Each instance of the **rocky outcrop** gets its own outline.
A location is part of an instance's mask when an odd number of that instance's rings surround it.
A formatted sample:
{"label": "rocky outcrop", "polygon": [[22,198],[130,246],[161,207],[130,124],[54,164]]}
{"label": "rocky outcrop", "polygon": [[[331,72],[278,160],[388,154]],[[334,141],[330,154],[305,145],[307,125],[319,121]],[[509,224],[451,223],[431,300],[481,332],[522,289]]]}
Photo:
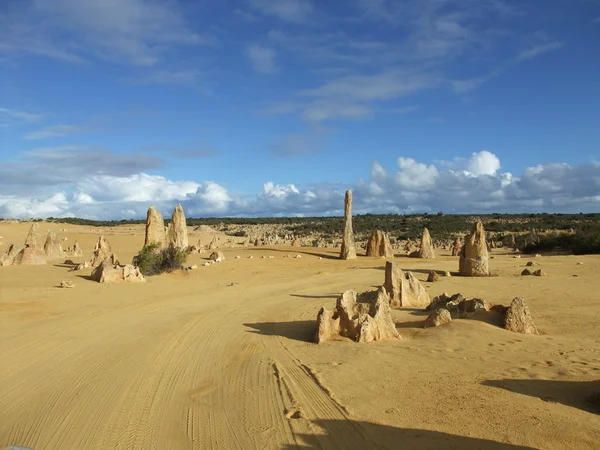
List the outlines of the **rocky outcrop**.
{"label": "rocky outcrop", "polygon": [[186,220],[183,208],[179,203],[173,211],[171,222],[169,223],[167,235],[167,245],[179,249],[186,249],[188,246],[188,240]]}
{"label": "rocky outcrop", "polygon": [[411,272],[404,273],[398,265],[393,261],[387,261],[385,269],[385,278],[384,287],[389,295],[391,307],[405,307],[424,308],[430,304],[430,299],[428,294],[424,287],[419,280],[415,278]]}
{"label": "rocky outcrop", "polygon": [[452,256],[459,256],[460,252],[462,248],[462,244],[460,238],[457,237],[451,245],[451,252]]}
{"label": "rocky outcrop", "polygon": [[91,268],[97,266],[110,257],[113,261],[117,259],[111,249],[110,245],[104,236],[100,236],[95,246],[90,263]]}
{"label": "rocky outcrop", "polygon": [[348,189],[345,194],[345,202],[344,207],[345,211],[344,218],[344,228],[340,255],[340,259],[355,259],[357,258],[354,240],[352,221],[352,192]]}
{"label": "rocky outcrop", "polygon": [[165,230],[164,219],[155,206],[150,206],[147,212],[144,247],[155,243],[160,248],[164,248],[167,242]]}
{"label": "rocky outcrop", "polygon": [[426,307],[425,311],[434,311],[438,309],[446,309],[457,317],[461,317],[465,314],[490,311],[493,308],[486,301],[478,298],[469,299],[465,298],[462,294],[458,293],[451,296],[445,293],[436,297],[431,301],[430,305]]}
{"label": "rocky outcrop", "polygon": [[31,247],[41,247],[40,236],[39,226],[37,223],[33,223],[29,231],[24,244],[26,248],[27,246]]}
{"label": "rocky outcrop", "polygon": [[14,258],[12,265],[41,265],[46,264],[46,257],[44,251],[41,247],[35,245],[33,246],[26,245]]}
{"label": "rocky outcrop", "polygon": [[471,234],[466,238],[465,243],[461,251],[459,261],[459,271],[460,275],[465,276],[476,277],[489,276],[489,257],[486,240],[485,232],[482,222],[477,221]]}
{"label": "rocky outcrop", "polygon": [[44,249],[45,255],[47,260],[55,260],[64,258],[65,254],[59,241],[58,240],[54,231],[50,230],[48,233],[46,241],[44,245]]}
{"label": "rocky outcrop", "polygon": [[380,287],[378,291],[370,291],[359,295],[353,290],[345,291],[337,301],[334,312],[323,308],[319,312],[317,318],[317,329],[314,342],[319,343],[338,336],[342,336],[358,342],[369,342],[390,339],[396,339],[400,338],[392,319],[388,296],[384,288]]}
{"label": "rocky outcrop", "polygon": [[411,257],[426,259],[431,259],[435,258],[434,246],[429,232],[427,228],[424,228],[422,236],[421,243],[419,250],[410,254]]}
{"label": "rocky outcrop", "polygon": [[79,244],[77,240],[76,240],[70,250],[69,255],[75,257],[82,257],[83,255],[83,251]]}
{"label": "rocky outcrop", "polygon": [[387,233],[380,230],[374,230],[371,235],[367,243],[366,252],[366,256],[385,258],[394,258],[394,253],[390,242]]}
{"label": "rocky outcrop", "polygon": [[449,310],[442,308],[435,310],[425,321],[425,327],[437,327],[451,322],[452,320],[451,314]]}
{"label": "rocky outcrop", "polygon": [[15,258],[24,248],[24,246],[19,244],[11,244],[9,248],[0,258],[0,266],[8,266],[13,264]]}
{"label": "rocky outcrop", "polygon": [[506,330],[524,334],[539,334],[537,329],[534,323],[529,309],[524,299],[520,297],[517,297],[512,300],[511,304],[506,313],[504,326]]}
{"label": "rocky outcrop", "polygon": [[126,265],[122,266],[117,264],[112,264],[110,261],[106,260],[93,270],[90,276],[92,280],[102,283],[136,282],[144,282],[145,280],[138,267],[131,265]]}
{"label": "rocky outcrop", "polygon": [[428,275],[427,282],[435,282],[439,281],[440,278],[436,271],[430,271]]}
{"label": "rocky outcrop", "polygon": [[220,252],[214,252],[209,256],[209,260],[217,262],[220,262],[225,260],[225,256],[222,252],[218,251]]}

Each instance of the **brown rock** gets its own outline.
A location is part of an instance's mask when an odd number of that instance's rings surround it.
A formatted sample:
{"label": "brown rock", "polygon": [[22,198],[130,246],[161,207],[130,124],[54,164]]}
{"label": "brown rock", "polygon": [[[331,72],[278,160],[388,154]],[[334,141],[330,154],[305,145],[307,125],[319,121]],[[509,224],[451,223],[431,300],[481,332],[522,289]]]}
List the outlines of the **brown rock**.
{"label": "brown rock", "polygon": [[486,240],[485,232],[482,222],[477,221],[471,234],[466,238],[465,243],[461,251],[459,261],[459,273],[463,276],[471,276],[475,277],[482,276],[489,276],[489,257]]}
{"label": "brown rock", "polygon": [[80,257],[83,256],[83,251],[79,244],[77,240],[76,240],[73,245],[70,254],[70,256],[76,257]]}
{"label": "brown rock", "polygon": [[531,261],[528,261],[526,264],[527,267],[530,267],[535,265],[535,262]]}
{"label": "brown rock", "polygon": [[439,281],[440,278],[436,271],[430,271],[428,275],[428,277],[427,281],[430,282],[435,282]]}
{"label": "brown rock", "polygon": [[355,259],[357,258],[354,240],[352,221],[352,192],[348,189],[345,194],[345,202],[344,206],[345,210],[344,221],[344,229],[340,254],[340,259]]}
{"label": "brown rock", "polygon": [[536,276],[541,277],[546,276],[546,273],[542,270],[544,269],[539,269],[533,272],[533,276]]}
{"label": "brown rock", "polygon": [[528,307],[524,299],[520,297],[516,297],[512,302],[506,313],[505,320],[505,329],[515,332],[525,334],[539,334],[535,325]]}
{"label": "brown rock", "polygon": [[454,241],[451,246],[452,256],[459,256],[460,252],[462,248],[462,244],[460,238],[457,237]]}
{"label": "brown rock", "polygon": [[385,279],[384,286],[390,298],[390,305],[393,307],[403,307],[426,308],[430,303],[430,299],[424,287],[419,280],[415,278],[411,272],[404,273],[394,261],[387,261],[385,269]]}
{"label": "brown rock", "polygon": [[37,246],[32,246],[26,245],[15,257],[12,264],[15,265],[39,265],[46,264],[46,259],[45,254],[42,248]]}
{"label": "brown rock", "polygon": [[367,245],[366,254],[367,256],[385,258],[393,258],[394,256],[393,250],[387,234],[380,230],[374,230],[371,235],[368,241]]}
{"label": "brown rock", "polygon": [[423,231],[420,248],[416,254],[411,254],[411,256],[420,258],[425,259],[431,259],[435,258],[434,248],[430,234],[427,228],[424,228]]}
{"label": "brown rock", "polygon": [[173,211],[171,222],[169,223],[167,235],[167,245],[172,246],[178,249],[184,249],[188,247],[188,240],[186,220],[183,208],[179,203]]}
{"label": "brown rock", "polygon": [[225,256],[222,252],[218,251],[220,252],[214,252],[209,256],[209,260],[218,262],[223,261],[225,260]]}
{"label": "brown rock", "polygon": [[60,287],[63,288],[74,288],[74,284],[73,281],[67,280],[68,281],[63,280],[62,282],[61,280]]}
{"label": "brown rock", "polygon": [[11,244],[6,252],[0,258],[0,266],[7,266],[12,265],[16,256],[23,250],[24,246],[19,244]]}
{"label": "brown rock", "polygon": [[395,339],[400,338],[392,319],[388,296],[384,288],[380,287],[378,291],[370,291],[359,295],[353,290],[345,291],[337,301],[335,311],[329,311],[324,308],[320,310],[317,319],[317,331],[315,337],[315,342],[320,343],[337,335],[343,336],[359,342],[369,342],[388,339]]}
{"label": "brown rock", "polygon": [[131,265],[126,265],[122,266],[112,264],[108,261],[103,261],[100,265],[93,270],[91,274],[91,279],[98,282],[103,283],[134,282],[144,282],[145,280],[138,267]]}
{"label": "brown rock", "polygon": [[116,259],[116,255],[112,251],[110,245],[104,236],[100,236],[95,246],[90,263],[91,267],[95,267],[110,257],[114,262]]}
{"label": "brown rock", "polygon": [[50,230],[47,237],[46,241],[44,245],[44,249],[45,255],[47,260],[55,260],[64,258],[65,254],[59,241],[58,240],[54,231]]}
{"label": "brown rock", "polygon": [[147,212],[144,246],[147,246],[151,244],[158,244],[159,248],[165,248],[167,240],[165,231],[164,218],[156,208],[155,206],[150,206]]}
{"label": "brown rock", "polygon": [[451,313],[447,309],[441,308],[436,310],[425,320],[425,327],[437,327],[451,322],[452,320]]}
{"label": "brown rock", "polygon": [[523,276],[528,276],[532,274],[530,270],[526,268],[521,272],[522,277]]}

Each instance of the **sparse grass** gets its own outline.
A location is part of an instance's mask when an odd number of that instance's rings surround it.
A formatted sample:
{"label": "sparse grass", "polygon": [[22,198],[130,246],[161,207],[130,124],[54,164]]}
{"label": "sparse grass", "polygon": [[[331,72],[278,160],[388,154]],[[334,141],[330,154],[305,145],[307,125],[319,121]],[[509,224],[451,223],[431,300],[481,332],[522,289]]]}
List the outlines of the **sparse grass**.
{"label": "sparse grass", "polygon": [[134,264],[137,265],[144,276],[155,275],[166,272],[171,272],[175,270],[182,269],[186,261],[188,254],[186,250],[180,250],[171,246],[164,249],[160,249],[158,244],[151,244],[144,247],[134,259]]}

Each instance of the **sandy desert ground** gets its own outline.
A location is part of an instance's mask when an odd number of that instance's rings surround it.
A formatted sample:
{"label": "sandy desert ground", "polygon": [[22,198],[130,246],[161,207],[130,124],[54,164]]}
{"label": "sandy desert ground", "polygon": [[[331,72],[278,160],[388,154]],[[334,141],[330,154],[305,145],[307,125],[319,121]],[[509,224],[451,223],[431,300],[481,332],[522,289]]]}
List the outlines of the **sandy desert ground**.
{"label": "sandy desert ground", "polygon": [[[368,290],[384,283],[383,260],[363,257],[350,261],[338,261],[335,249],[250,248],[224,250],[227,261],[187,273],[176,273],[152,277],[142,284],[103,285],[86,279],[91,271],[71,272],[60,261],[42,266],[0,266],[0,447],[12,444],[38,449],[285,449],[299,448],[366,449],[600,449],[600,416],[585,400],[600,389],[600,256],[545,256],[537,260],[549,276],[544,278],[519,276],[528,258],[517,259],[496,249],[490,266],[499,276],[482,279],[453,277],[425,284],[431,297],[447,291],[506,305],[517,295],[527,299],[541,336],[515,334],[480,320],[460,320],[439,328],[422,328],[423,313],[415,310],[393,310],[393,317],[404,340],[361,344],[339,341],[316,345],[311,343],[320,306],[333,307],[336,297],[345,289]],[[103,233],[123,262],[129,262],[144,243],[143,226],[125,226]],[[100,233],[85,227],[42,223],[41,230],[55,229],[65,248],[78,238],[86,258],[72,258],[79,263],[88,258]],[[457,271],[457,259],[440,250],[437,260],[416,260],[397,255],[396,261],[424,282],[430,269]],[[12,242],[23,242],[31,224],[0,223],[0,253]],[[58,289],[61,280],[74,280],[75,289]],[[207,255],[191,255],[187,262],[200,265]],[[300,253],[303,259],[283,258]]]}

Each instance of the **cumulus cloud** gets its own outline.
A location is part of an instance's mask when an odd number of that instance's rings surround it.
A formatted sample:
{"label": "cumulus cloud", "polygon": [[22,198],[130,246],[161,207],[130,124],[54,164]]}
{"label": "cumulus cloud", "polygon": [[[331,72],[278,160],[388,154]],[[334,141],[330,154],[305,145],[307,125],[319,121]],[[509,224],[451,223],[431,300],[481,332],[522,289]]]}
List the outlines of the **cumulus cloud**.
{"label": "cumulus cloud", "polygon": [[[214,216],[280,216],[339,215],[343,213],[343,196],[346,189],[354,189],[354,212],[359,213],[404,213],[445,211],[451,213],[532,212],[600,212],[600,161],[574,166],[561,163],[548,163],[526,168],[519,177],[502,171],[499,157],[488,151],[480,151],[467,158],[458,158],[446,163],[427,164],[405,156],[397,157],[397,169],[387,169],[379,162],[373,161],[368,179],[348,184],[323,183],[301,186],[291,183],[281,185],[268,180],[256,195],[233,192],[215,181],[170,180],[162,176],[139,173],[119,175],[94,174],[85,176],[65,186],[41,185],[35,194],[17,194],[0,196],[0,217],[59,217],[72,216],[102,219],[143,218],[149,205],[154,204],[165,214],[169,214],[176,203],[181,202],[189,217]],[[5,192],[5,180],[0,177],[0,191]]]}

